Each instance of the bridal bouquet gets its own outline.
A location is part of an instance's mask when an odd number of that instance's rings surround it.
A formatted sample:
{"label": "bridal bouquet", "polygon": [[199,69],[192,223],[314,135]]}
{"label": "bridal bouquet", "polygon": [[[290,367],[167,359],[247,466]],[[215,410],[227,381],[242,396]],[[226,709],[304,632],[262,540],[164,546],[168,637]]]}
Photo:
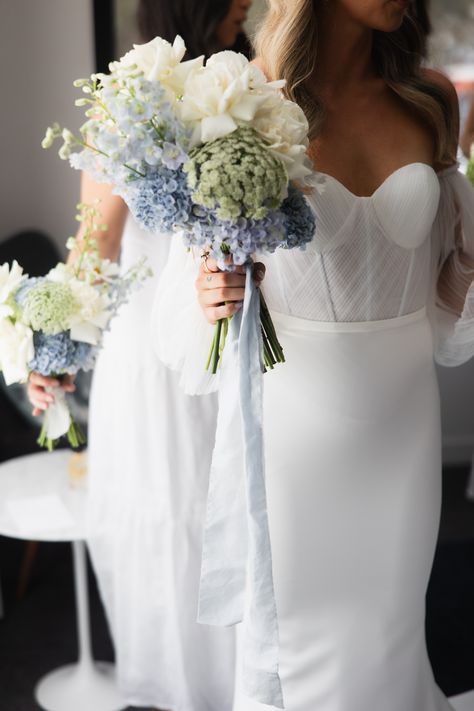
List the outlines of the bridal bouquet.
{"label": "bridal bouquet", "polygon": [[[62,137],[61,158],[70,160],[71,166],[89,172],[97,181],[115,184],[115,193],[123,197],[137,221],[146,229],[159,232],[183,231],[186,245],[199,248],[216,259],[221,269],[232,269],[235,265],[250,264],[254,253],[272,253],[279,247],[289,249],[303,246],[312,239],[315,228],[314,219],[300,187],[312,172],[306,156],[308,125],[302,109],[282,96],[283,81],[268,82],[262,72],[242,55],[229,51],[217,53],[204,64],[203,58],[183,62],[186,50],[183,40],[178,36],[173,45],[158,37],[148,43],[137,46],[110,67],[110,74],[98,74],[74,82],[85,93],[75,104],[86,107],[87,120],[77,136],[56,124],[48,129],[42,146],[49,147],[56,138]],[[284,360],[268,311],[261,298],[261,319],[265,366],[270,367]],[[225,339],[228,323],[218,322],[208,365],[215,374]]]}
{"label": "bridal bouquet", "polygon": [[[126,300],[131,288],[150,274],[143,261],[121,276],[117,264],[101,259],[92,232],[105,228],[97,223],[98,211],[94,206],[79,205],[81,212],[77,218],[85,223],[84,235],[80,242],[71,237],[66,245],[78,254],[74,266],[59,262],[45,277],[29,278],[15,261],[11,267],[7,263],[0,266],[0,367],[7,385],[17,382],[26,382],[30,372],[35,371],[45,376],[60,377],[65,374],[74,374],[81,370],[88,371],[94,367],[103,332],[121,304]],[[55,388],[54,401],[47,410],[38,443],[51,451],[61,436],[67,434],[70,443],[74,448],[84,443],[84,437],[71,417],[63,390]]]}

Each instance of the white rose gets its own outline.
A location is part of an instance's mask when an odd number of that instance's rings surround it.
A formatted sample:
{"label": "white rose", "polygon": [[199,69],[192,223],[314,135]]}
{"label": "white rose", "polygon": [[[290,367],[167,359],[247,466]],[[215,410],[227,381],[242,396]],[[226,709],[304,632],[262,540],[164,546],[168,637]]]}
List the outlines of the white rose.
{"label": "white rose", "polygon": [[11,270],[7,262],[0,266],[0,317],[4,317],[12,314],[12,310],[6,303],[9,298],[17,289],[21,283],[23,281],[28,277],[23,274],[23,269],[15,260],[12,264]]}
{"label": "white rose", "polygon": [[312,172],[310,162],[307,156],[308,138],[308,124],[305,114],[297,104],[284,98],[280,93],[265,103],[257,114],[252,125],[259,134],[268,141],[270,149],[285,165],[290,180],[303,179]]}
{"label": "white rose", "polygon": [[182,62],[186,49],[183,39],[178,35],[172,45],[158,36],[146,44],[137,45],[117,62],[110,64],[111,71],[115,71],[121,67],[130,67],[136,65],[144,74],[148,81],[159,81],[175,98],[183,93],[185,83],[191,73],[203,66],[203,57],[188,61]]}
{"label": "white rose", "polygon": [[2,319],[0,322],[0,369],[3,373],[6,384],[9,385],[15,382],[26,382],[29,374],[28,368],[28,364],[34,356],[33,333],[31,329],[20,322],[13,323],[10,319]]}
{"label": "white rose", "polygon": [[258,110],[265,102],[270,94],[276,92],[284,82],[266,82],[264,74],[242,55],[231,51],[223,51],[212,56],[205,66],[188,78],[180,107],[181,119],[194,125],[194,143],[208,142],[232,133],[240,125],[251,124]]}

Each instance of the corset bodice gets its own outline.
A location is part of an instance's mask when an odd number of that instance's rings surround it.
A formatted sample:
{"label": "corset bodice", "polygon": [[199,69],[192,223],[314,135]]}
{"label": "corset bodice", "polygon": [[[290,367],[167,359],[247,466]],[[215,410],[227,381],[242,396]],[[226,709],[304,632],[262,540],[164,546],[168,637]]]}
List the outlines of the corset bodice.
{"label": "corset bodice", "polygon": [[440,189],[438,177],[432,167],[423,163],[411,163],[392,173],[370,197],[356,196],[336,179],[326,174],[323,192],[315,189],[306,197],[315,214],[317,226],[314,238],[305,250],[279,251],[264,260],[268,266],[265,282],[265,295],[271,309],[303,318],[324,321],[363,321],[393,318],[421,309],[427,301],[431,276],[431,251],[429,238],[438,208]]}

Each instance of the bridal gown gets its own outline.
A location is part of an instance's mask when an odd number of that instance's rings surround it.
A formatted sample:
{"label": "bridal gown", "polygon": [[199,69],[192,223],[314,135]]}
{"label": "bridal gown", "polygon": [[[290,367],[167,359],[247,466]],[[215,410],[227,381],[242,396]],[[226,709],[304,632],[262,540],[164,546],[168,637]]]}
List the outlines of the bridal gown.
{"label": "bridal gown", "polygon": [[154,294],[168,255],[170,237],[142,232],[130,218],[123,236],[121,266],[124,271],[146,254],[155,275],[138,291],[134,292],[112,323],[95,369],[90,407],[89,456],[88,543],[115,646],[119,686],[128,705],[183,711],[231,711],[234,684],[235,642],[233,629],[204,628],[196,622],[202,531],[205,513],[209,466],[214,435],[216,406],[215,397],[191,398],[178,389],[177,376],[163,366],[152,352],[149,321]]}
{"label": "bridal gown", "polygon": [[[333,177],[325,176],[325,189],[306,195],[318,221],[315,237],[305,251],[279,251],[265,259],[267,270],[263,288],[287,361],[264,376],[264,426],[267,498],[279,632],[279,668],[285,708],[289,711],[447,711],[452,708],[434,681],[425,645],[425,594],[437,539],[441,499],[441,438],[439,397],[433,356],[443,365],[458,365],[474,355],[474,285],[469,289],[461,318],[450,311],[450,292],[455,293],[459,277],[469,278],[462,257],[466,253],[474,257],[474,191],[455,166],[437,175],[426,163],[411,163],[394,172],[370,197],[357,197]],[[173,343],[157,338],[156,350],[170,367],[181,370],[181,382],[190,393],[210,389],[193,367],[189,353],[201,353],[211,331],[193,305],[191,258],[175,245],[155,309],[155,326],[169,327],[170,302],[179,290],[183,303],[181,332],[175,325]],[[239,673],[233,711],[263,711],[272,708],[244,695]],[[188,275],[178,287],[175,281],[179,273]]]}

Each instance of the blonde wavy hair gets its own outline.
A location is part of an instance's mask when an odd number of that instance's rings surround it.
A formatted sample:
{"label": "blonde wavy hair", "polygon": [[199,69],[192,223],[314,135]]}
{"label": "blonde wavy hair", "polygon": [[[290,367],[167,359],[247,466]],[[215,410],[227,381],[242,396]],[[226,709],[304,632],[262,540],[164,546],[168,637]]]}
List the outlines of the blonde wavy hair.
{"label": "blonde wavy hair", "polygon": [[[435,144],[435,162],[441,166],[451,164],[455,158],[455,147],[457,143],[457,127],[450,96],[442,87],[424,78],[420,70],[427,38],[412,9],[406,16],[400,29],[392,33],[374,32],[373,58],[376,71],[405,104],[412,108],[432,131]],[[281,78],[287,80],[285,91],[288,98],[298,103],[306,114],[310,127],[310,140],[317,136],[324,114],[322,102],[308,89],[308,82],[317,68],[318,20],[317,6],[321,0],[268,0],[269,8],[256,34],[254,42],[256,53],[270,79]]]}

